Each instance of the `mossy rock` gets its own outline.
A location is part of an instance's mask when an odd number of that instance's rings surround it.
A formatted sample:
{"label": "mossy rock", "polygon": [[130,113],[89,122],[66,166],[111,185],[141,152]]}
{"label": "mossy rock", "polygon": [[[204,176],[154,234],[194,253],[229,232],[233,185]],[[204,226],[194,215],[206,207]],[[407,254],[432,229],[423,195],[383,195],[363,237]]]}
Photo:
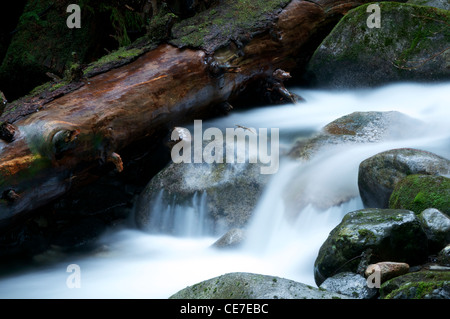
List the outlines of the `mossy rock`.
{"label": "mossy rock", "polygon": [[238,272],[236,273],[230,273],[200,282],[194,285],[187,287],[171,296],[170,299],[349,299],[349,297],[344,295],[320,289],[288,279],[272,276],[249,273],[244,273]]}
{"label": "mossy rock", "polygon": [[[35,87],[49,80],[46,73],[51,72],[63,78],[65,71],[75,63],[87,64],[97,59],[105,54],[104,48],[112,50],[122,46],[130,45],[132,40],[128,35],[127,30],[140,31],[145,35],[144,21],[140,13],[127,9],[124,4],[129,4],[136,7],[137,3],[145,1],[130,0],[119,3],[111,3],[111,1],[96,1],[88,0],[80,1],[80,11],[81,28],[68,28],[66,23],[70,13],[66,11],[69,4],[74,2],[67,0],[54,1],[46,0],[27,1],[27,2],[14,33],[10,44],[0,67],[0,86],[11,101],[25,95]],[[73,58],[72,52],[77,52],[77,59]]]}
{"label": "mossy rock", "polygon": [[392,2],[380,2],[381,28],[368,28],[367,21],[371,12],[367,12],[368,3],[350,11],[335,27],[318,48],[312,57],[308,66],[308,72],[318,86],[337,88],[354,87],[371,87],[397,81],[447,81],[450,77],[448,39],[450,35],[448,24],[450,17],[450,11],[425,6]]}
{"label": "mossy rock", "polygon": [[[147,185],[137,201],[135,217],[137,225],[143,230],[158,231],[154,229],[156,216],[152,209],[156,205],[161,205],[162,209],[181,207],[187,210],[194,210],[196,215],[204,214],[204,219],[209,221],[215,235],[221,235],[233,228],[241,228],[246,226],[271,175],[261,174],[261,168],[267,165],[260,163],[253,163],[248,160],[243,163],[226,163],[226,147],[224,143],[222,163],[194,163],[193,157],[190,163],[170,163],[155,176]],[[204,141],[204,147],[208,146],[208,142]]]}
{"label": "mossy rock", "polygon": [[450,179],[444,176],[434,176],[414,174],[406,177],[399,182],[394,189],[389,201],[389,207],[393,209],[407,209],[419,214],[427,208],[435,208],[448,215],[450,214]]}
{"label": "mossy rock", "polygon": [[320,249],[314,265],[314,274],[316,282],[319,286],[325,279],[338,273],[348,271],[356,273],[363,253],[371,250],[371,256],[367,263],[375,263],[388,260],[394,260],[400,262],[405,262],[412,265],[421,263],[426,260],[428,249],[427,238],[416,216],[413,212],[406,210],[380,209],[363,209],[346,214],[340,224],[333,229]]}
{"label": "mossy rock", "polygon": [[429,6],[437,8],[446,10],[450,10],[450,0],[411,0],[407,1],[408,4],[412,4],[425,6]]}
{"label": "mossy rock", "polygon": [[420,272],[409,273],[392,279],[382,284],[380,290],[380,298],[385,299],[446,299],[450,298],[450,271],[418,271]]}
{"label": "mossy rock", "polygon": [[450,174],[450,161],[447,159],[432,153],[421,150],[408,148],[403,148],[399,149],[394,149],[379,153],[362,161],[359,167],[358,178],[358,185],[361,198],[365,207],[389,208],[389,199],[397,183],[407,176],[413,174],[442,175]]}
{"label": "mossy rock", "polygon": [[89,58],[90,51],[95,44],[96,38],[92,32],[92,15],[89,11],[82,12],[81,20],[85,23],[81,29],[69,29],[66,25],[67,14],[66,9],[71,2],[40,0],[38,1],[28,1],[19,22],[0,68],[0,85],[6,93],[14,99],[28,93],[32,88],[49,80],[45,72],[50,72],[61,75],[67,65],[73,61],[72,52],[76,51],[81,59]]}
{"label": "mossy rock", "polygon": [[444,266],[450,266],[450,244],[449,244],[441,250],[438,255],[437,259],[438,263]]}

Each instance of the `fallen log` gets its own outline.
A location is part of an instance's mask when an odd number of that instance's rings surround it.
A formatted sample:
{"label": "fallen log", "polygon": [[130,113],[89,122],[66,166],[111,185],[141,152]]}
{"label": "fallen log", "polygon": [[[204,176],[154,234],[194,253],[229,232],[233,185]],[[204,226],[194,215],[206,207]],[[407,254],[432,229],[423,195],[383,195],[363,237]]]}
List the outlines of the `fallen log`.
{"label": "fallen log", "polygon": [[[174,26],[175,38],[146,53],[130,64],[90,78],[89,82],[77,89],[42,106],[38,111],[18,119],[12,123],[4,123],[2,127],[8,137],[0,142],[0,223],[9,223],[19,216],[31,211],[59,197],[76,185],[86,180],[90,170],[106,163],[113,163],[118,173],[123,170],[124,164],[120,155],[122,150],[129,145],[155,136],[162,130],[168,131],[188,118],[199,116],[208,109],[237,97],[249,84],[262,80],[277,82],[273,75],[276,70],[294,71],[306,61],[313,49],[331,28],[348,10],[367,1],[327,0],[301,1],[223,1],[219,7],[212,8],[192,18],[207,21],[208,15],[219,14],[222,27],[205,30],[211,23],[195,30],[195,19],[190,29]],[[272,4],[258,15],[252,15],[259,23],[242,24],[228,35],[229,27],[235,21],[237,12],[229,14],[233,4],[248,5],[259,2]],[[181,23],[190,23],[188,19]]]}

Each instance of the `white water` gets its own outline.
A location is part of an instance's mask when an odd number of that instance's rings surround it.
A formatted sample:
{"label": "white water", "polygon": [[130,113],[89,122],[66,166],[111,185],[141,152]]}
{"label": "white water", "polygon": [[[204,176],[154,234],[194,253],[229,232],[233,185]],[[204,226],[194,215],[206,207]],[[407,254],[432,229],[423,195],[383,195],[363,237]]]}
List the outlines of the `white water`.
{"label": "white water", "polygon": [[[430,151],[450,159],[450,83],[435,85],[398,84],[372,90],[339,92],[304,90],[297,90],[308,102],[303,104],[268,107],[233,114],[225,118],[213,121],[209,124],[220,128],[233,127],[237,124],[249,127],[280,128],[282,142],[289,145],[294,137],[309,134],[341,116],[357,111],[399,111],[428,123],[431,129],[420,137],[383,143],[354,146],[338,153],[322,153],[305,165],[283,159],[279,170],[265,189],[248,230],[248,239],[241,249],[220,251],[209,247],[218,237],[194,237],[147,234],[133,229],[113,229],[100,240],[99,247],[103,247],[103,251],[83,256],[74,256],[51,266],[20,272],[0,278],[0,298],[165,298],[185,287],[216,276],[235,271],[258,273],[283,277],[315,286],[313,275],[313,264],[322,243],[346,213],[363,207],[357,191],[357,172],[359,163],[366,158],[385,150],[398,147],[413,147]],[[285,187],[292,177],[303,180],[311,195],[327,192],[331,193],[345,190],[345,194],[353,194],[355,198],[325,211],[318,211],[311,206],[306,207],[295,222],[288,222],[282,215],[284,208],[282,196]],[[81,288],[68,289],[66,280],[70,274],[66,272],[67,266],[72,263],[79,264],[81,272]]]}

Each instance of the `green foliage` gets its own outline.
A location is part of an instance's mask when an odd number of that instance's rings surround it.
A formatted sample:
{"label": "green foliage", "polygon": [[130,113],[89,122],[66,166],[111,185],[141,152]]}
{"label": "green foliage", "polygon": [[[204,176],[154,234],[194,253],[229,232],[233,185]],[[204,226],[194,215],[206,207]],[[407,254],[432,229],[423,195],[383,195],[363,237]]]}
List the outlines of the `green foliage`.
{"label": "green foliage", "polygon": [[[112,49],[130,45],[133,38],[129,32],[145,33],[145,22],[142,14],[127,7],[123,4],[131,1],[115,1],[81,0],[77,2],[81,8],[82,27],[78,29],[68,29],[66,25],[67,13],[66,8],[70,1],[35,0],[27,2],[4,58],[0,66],[0,86],[10,100],[14,100],[29,93],[34,88],[46,83],[49,79],[45,72],[51,72],[67,80],[79,78],[81,74],[81,66],[94,60],[104,53],[104,46],[111,51],[111,36],[118,42]],[[75,61],[72,55],[75,50],[79,58]],[[49,88],[56,89],[63,84],[59,84]],[[44,89],[40,86],[35,92]]]}
{"label": "green foliage", "polygon": [[148,25],[147,29],[147,33],[149,38],[154,41],[160,41],[164,39],[168,36],[168,28],[171,22],[177,20],[178,16],[170,12],[165,3],[163,3],[160,8],[158,14],[152,17]]}
{"label": "green foliage", "polygon": [[62,76],[66,67],[72,60],[72,51],[77,51],[81,61],[87,56],[92,42],[92,30],[87,23],[91,17],[88,12],[82,15],[82,20],[86,22],[85,28],[69,30],[66,26],[67,15],[64,3],[47,0],[40,0],[27,2],[0,69],[0,85],[12,100],[26,94],[35,87],[44,83],[49,80],[45,73],[50,72]]}
{"label": "green foliage", "polygon": [[110,21],[115,33],[112,37],[118,42],[119,47],[123,46],[127,46],[131,44],[130,38],[128,34],[128,30],[132,30],[141,31],[144,27],[144,20],[141,15],[128,9],[124,9],[119,7],[103,3],[100,6],[100,12],[108,12],[110,16]]}

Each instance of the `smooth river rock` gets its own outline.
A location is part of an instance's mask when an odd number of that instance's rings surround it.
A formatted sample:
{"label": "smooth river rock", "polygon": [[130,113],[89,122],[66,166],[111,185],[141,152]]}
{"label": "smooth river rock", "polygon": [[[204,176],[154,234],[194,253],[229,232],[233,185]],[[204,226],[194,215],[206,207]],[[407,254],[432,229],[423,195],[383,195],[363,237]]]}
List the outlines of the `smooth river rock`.
{"label": "smooth river rock", "polygon": [[370,249],[371,253],[368,262],[373,263],[390,260],[416,265],[426,261],[428,252],[427,237],[415,213],[407,210],[381,209],[363,209],[346,214],[340,224],[334,228],[319,250],[314,266],[315,280],[318,286],[326,279],[340,272],[348,271],[357,273],[362,255]]}
{"label": "smooth river rock", "polygon": [[187,287],[171,296],[170,299],[349,299],[350,297],[345,295],[320,289],[288,279],[272,276],[251,273],[237,272],[227,274],[203,281],[194,285]]}
{"label": "smooth river rock", "polygon": [[389,208],[389,199],[396,184],[408,175],[415,174],[440,175],[450,174],[450,160],[437,155],[433,153],[421,150],[408,148],[403,148],[399,149],[394,149],[379,153],[361,162],[358,174],[358,185],[362,201],[365,207],[370,208]]}

